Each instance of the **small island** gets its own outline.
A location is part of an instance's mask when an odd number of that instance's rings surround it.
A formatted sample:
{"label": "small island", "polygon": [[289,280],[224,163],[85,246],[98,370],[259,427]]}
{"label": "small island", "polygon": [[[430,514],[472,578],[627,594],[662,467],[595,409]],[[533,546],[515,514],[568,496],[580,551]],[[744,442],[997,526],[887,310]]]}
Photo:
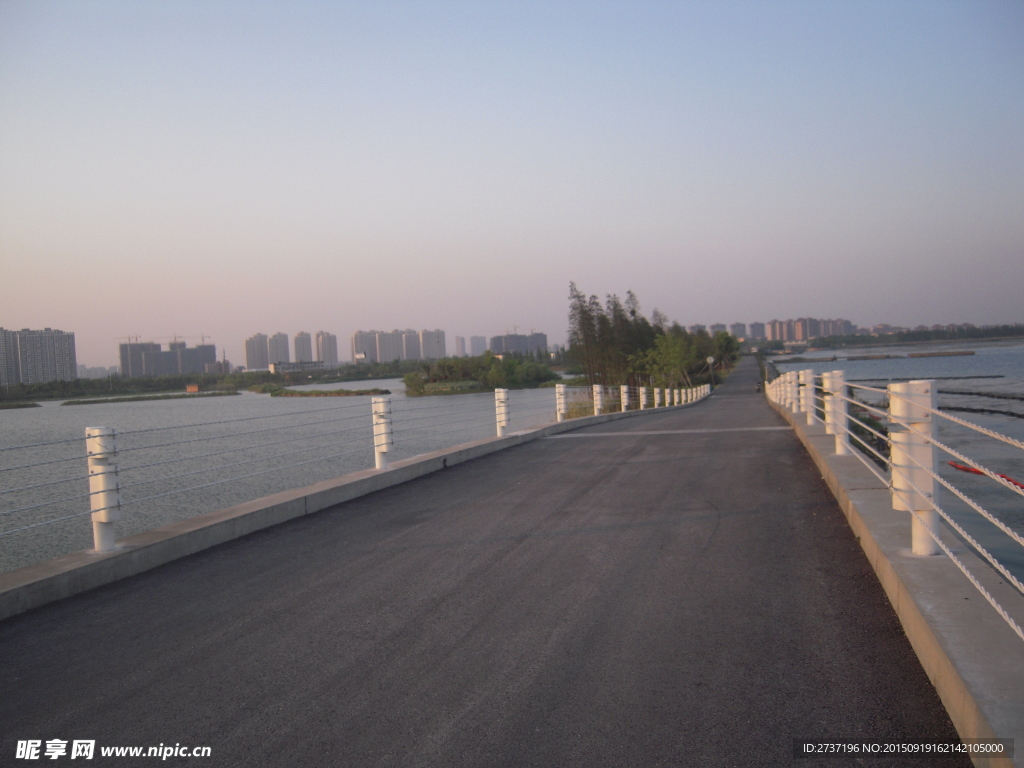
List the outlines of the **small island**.
{"label": "small island", "polygon": [[461,358],[446,358],[422,365],[420,370],[406,374],[404,380],[407,396],[470,394],[491,391],[497,388],[525,389],[536,388],[561,378],[548,364],[540,361],[547,356],[539,353],[495,355],[488,351],[482,356]]}
{"label": "small island", "polygon": [[259,394],[268,394],[272,397],[335,397],[391,395],[390,390],[377,388],[354,390],[349,389],[327,390],[299,390],[289,389],[273,383],[266,383],[249,387],[249,391]]}

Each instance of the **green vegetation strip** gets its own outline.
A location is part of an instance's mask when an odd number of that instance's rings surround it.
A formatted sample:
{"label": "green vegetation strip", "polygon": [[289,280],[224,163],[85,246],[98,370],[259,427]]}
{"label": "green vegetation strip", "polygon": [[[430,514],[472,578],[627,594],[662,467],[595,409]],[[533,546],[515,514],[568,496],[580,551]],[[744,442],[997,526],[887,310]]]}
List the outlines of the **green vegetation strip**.
{"label": "green vegetation strip", "polygon": [[218,391],[214,392],[187,394],[148,395],[118,398],[70,400],[60,404],[64,406],[100,404],[157,400],[182,399],[193,399],[211,397],[234,395],[238,395],[238,391]]}
{"label": "green vegetation strip", "polygon": [[16,409],[27,408],[40,407],[40,403],[30,402],[0,402],[0,410],[7,409]]}
{"label": "green vegetation strip", "polygon": [[537,387],[548,381],[556,381],[561,379],[546,363],[541,362],[546,353],[511,353],[499,357],[488,351],[482,356],[459,358],[449,358],[421,364],[420,369],[405,375],[403,379],[407,396],[466,394],[492,391],[496,388],[526,389]]}
{"label": "green vegetation strip", "polygon": [[390,390],[377,388],[358,390],[343,389],[335,390],[297,390],[287,389],[272,383],[267,383],[249,387],[250,391],[260,394],[268,394],[273,397],[336,397],[359,396],[386,395],[391,394]]}

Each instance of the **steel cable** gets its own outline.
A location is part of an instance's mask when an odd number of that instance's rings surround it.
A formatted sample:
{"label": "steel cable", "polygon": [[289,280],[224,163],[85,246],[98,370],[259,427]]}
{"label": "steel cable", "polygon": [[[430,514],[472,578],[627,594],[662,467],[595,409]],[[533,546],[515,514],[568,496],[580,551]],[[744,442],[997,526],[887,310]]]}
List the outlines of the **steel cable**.
{"label": "steel cable", "polygon": [[177,425],[138,430],[123,431],[116,434],[120,435],[139,434],[177,429],[186,429],[190,428],[251,421],[272,418],[283,418],[355,408],[364,408],[366,403],[354,403],[345,405],[322,408],[316,408],[280,414],[270,414],[258,416],[182,425]]}
{"label": "steel cable", "polygon": [[280,441],[264,442],[257,445],[233,448],[202,454],[195,454],[168,460],[124,467],[119,467],[119,472],[126,472],[174,463],[238,452],[248,450],[256,450],[271,446],[306,440],[313,440],[317,438],[358,431],[369,431],[372,426],[364,425],[326,433],[320,433],[313,435],[305,435]]}
{"label": "steel cable", "polygon": [[206,441],[215,440],[294,429],[305,427],[364,418],[365,414],[341,417],[336,419],[324,420],[299,424],[285,425],[239,433],[233,433],[225,435],[213,435],[166,443],[141,446],[118,447],[117,454],[133,451],[147,450]]}
{"label": "steel cable", "polygon": [[[911,511],[914,516],[928,532],[935,542],[992,606],[1020,638],[1024,641],[1024,632],[995,599],[978,581],[942,540],[940,536],[921,516],[917,511]],[[910,488],[924,498],[928,498],[907,478],[905,473],[894,468],[905,480]],[[929,503],[948,521],[948,517],[933,501]]]}
{"label": "steel cable", "polygon": [[[347,440],[341,442],[315,446],[308,448],[265,456],[193,471],[136,482],[124,485],[122,489],[128,489],[163,481],[170,480],[217,470],[285,457],[322,449],[348,444],[355,441]],[[274,471],[274,467],[266,471]]]}

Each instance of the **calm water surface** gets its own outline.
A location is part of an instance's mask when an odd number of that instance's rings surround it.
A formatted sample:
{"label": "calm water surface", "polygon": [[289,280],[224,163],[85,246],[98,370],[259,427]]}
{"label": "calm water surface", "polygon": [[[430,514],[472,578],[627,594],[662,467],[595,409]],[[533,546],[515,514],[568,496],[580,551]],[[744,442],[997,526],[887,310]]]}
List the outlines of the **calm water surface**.
{"label": "calm water surface", "polygon": [[[816,373],[843,369],[846,380],[884,389],[889,381],[917,379],[938,379],[939,407],[956,407],[1005,411],[1019,416],[948,411],[953,415],[1024,442],[1024,400],[996,398],[964,393],[998,394],[1024,398],[1024,343],[1015,341],[992,343],[952,343],[937,345],[855,349],[804,354],[804,358],[816,358],[814,362],[775,363],[780,372],[810,368]],[[997,441],[943,419],[939,419],[939,440],[992,470],[1024,482],[1024,451]],[[1014,530],[1024,535],[1024,498],[1004,488],[988,478],[955,470],[945,462],[954,458],[941,453],[940,475]],[[1024,580],[1024,549],[980,516],[946,489],[940,489],[939,505],[1020,579]],[[892,355],[945,350],[973,350],[975,355],[963,356],[869,360],[833,360],[832,357],[884,354]],[[884,396],[858,389],[857,397],[869,403],[881,403]]]}
{"label": "calm water surface", "polygon": [[[213,510],[374,466],[369,397],[277,398],[245,392],[235,396],[67,406],[45,401],[40,408],[0,411],[0,572],[92,546],[91,522],[88,513],[84,429],[89,426],[111,426],[117,430],[124,519],[116,525],[118,539]],[[394,445],[388,458],[393,461],[495,434],[494,394],[406,399],[400,379],[301,386],[310,389],[389,389],[392,393]],[[512,431],[554,420],[554,389],[511,392]]]}

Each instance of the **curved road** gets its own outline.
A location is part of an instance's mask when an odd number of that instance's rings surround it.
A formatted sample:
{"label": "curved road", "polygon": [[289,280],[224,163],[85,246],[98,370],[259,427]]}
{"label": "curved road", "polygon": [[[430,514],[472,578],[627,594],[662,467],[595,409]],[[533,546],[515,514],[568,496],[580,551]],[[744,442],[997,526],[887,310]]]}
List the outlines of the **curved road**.
{"label": "curved road", "polygon": [[95,739],[98,745],[200,744],[213,750],[210,759],[169,759],[168,764],[291,766],[622,766],[871,765],[872,761],[792,760],[794,737],[957,738],[835,501],[795,437],[754,391],[756,367],[747,359],[712,398],[691,408],[627,419],[529,443],[241,539],[136,577],[0,622],[0,764],[34,764],[13,759],[17,739]]}

